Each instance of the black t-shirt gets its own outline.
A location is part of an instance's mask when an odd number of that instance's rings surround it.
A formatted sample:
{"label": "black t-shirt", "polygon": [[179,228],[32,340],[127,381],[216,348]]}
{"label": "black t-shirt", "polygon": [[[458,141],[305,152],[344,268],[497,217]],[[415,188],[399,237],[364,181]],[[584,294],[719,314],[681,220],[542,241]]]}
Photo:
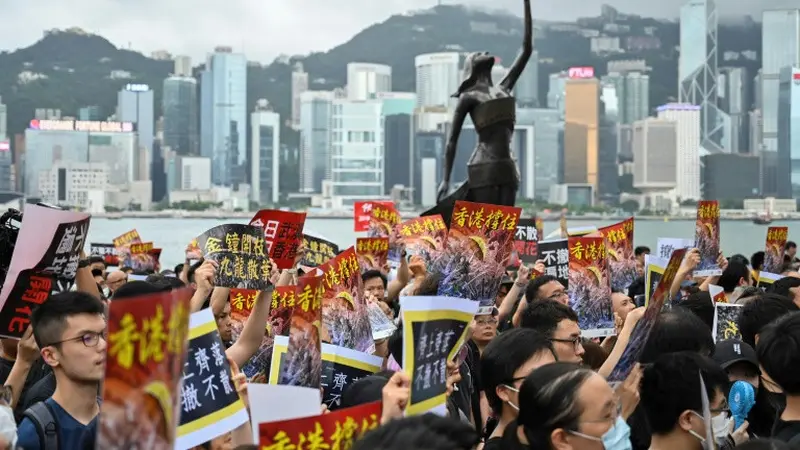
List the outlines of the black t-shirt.
{"label": "black t-shirt", "polygon": [[749,423],[748,432],[758,437],[764,438],[771,435],[776,422],[782,413],[786,405],[785,396],[781,393],[772,392],[766,389],[762,379],[761,385],[757,390],[754,405],[747,417]]}
{"label": "black t-shirt", "polygon": [[792,439],[797,439],[791,444],[800,445],[800,421],[784,421],[779,419],[775,422],[772,434],[772,438],[788,443],[792,441]]}
{"label": "black t-shirt", "polygon": [[[49,374],[52,374],[51,368],[40,359],[38,359],[33,364],[27,376],[19,397],[21,401],[31,388],[38,382],[44,378]],[[0,383],[5,384],[10,374],[14,364],[14,361],[0,357]],[[19,419],[24,411],[21,407],[23,402],[19,401],[15,413]]]}
{"label": "black t-shirt", "polygon": [[503,437],[495,437],[487,440],[484,445],[483,450],[504,450],[505,448],[503,444]]}
{"label": "black t-shirt", "polygon": [[482,381],[480,377],[480,351],[475,343],[470,339],[467,344],[469,351],[465,362],[469,369],[471,380],[471,404],[473,417],[478,427],[481,427],[482,421],[482,416],[480,406],[480,394],[483,390]]}

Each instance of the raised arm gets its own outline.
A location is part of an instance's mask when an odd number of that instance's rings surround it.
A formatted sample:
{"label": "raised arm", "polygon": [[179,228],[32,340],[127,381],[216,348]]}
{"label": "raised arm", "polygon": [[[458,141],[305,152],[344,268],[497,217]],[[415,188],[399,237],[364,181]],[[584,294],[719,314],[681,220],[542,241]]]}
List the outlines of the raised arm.
{"label": "raised arm", "polygon": [[443,180],[437,195],[437,201],[441,201],[449,193],[449,185],[457,149],[458,139],[462,130],[463,123],[472,105],[472,100],[467,96],[460,96],[453,115],[450,132],[446,146],[445,159],[443,170]]}
{"label": "raised arm", "polygon": [[532,54],[533,48],[533,27],[531,11],[530,0],[524,0],[524,33],[522,50],[505,76],[500,83],[501,87],[508,91],[513,89],[526,66]]}

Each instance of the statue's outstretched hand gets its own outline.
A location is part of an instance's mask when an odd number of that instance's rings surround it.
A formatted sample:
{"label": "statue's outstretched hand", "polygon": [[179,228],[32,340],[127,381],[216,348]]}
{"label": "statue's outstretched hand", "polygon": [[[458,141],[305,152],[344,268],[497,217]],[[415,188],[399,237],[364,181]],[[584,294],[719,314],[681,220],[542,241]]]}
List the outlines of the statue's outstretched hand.
{"label": "statue's outstretched hand", "polygon": [[440,185],[437,192],[437,203],[441,203],[444,199],[449,193],[449,182],[445,181],[443,181]]}

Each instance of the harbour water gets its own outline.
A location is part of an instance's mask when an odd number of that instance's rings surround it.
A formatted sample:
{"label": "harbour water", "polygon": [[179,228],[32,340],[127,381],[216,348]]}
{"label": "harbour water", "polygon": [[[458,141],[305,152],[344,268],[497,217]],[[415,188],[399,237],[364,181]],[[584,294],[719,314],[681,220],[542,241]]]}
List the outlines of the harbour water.
{"label": "harbour water", "polygon": [[[247,219],[212,220],[208,219],[170,218],[147,219],[139,218],[105,219],[101,218],[92,218],[87,243],[111,243],[114,238],[130,230],[136,228],[145,242],[154,242],[154,247],[163,249],[161,258],[162,268],[166,269],[183,262],[185,248],[192,239],[212,227],[226,223],[248,223]],[[756,251],[764,250],[767,226],[756,225],[748,221],[723,221],[721,223],[721,248],[727,256],[738,252],[748,257]],[[635,245],[646,245],[655,250],[658,237],[694,238],[694,220],[668,221],[641,220],[636,222],[634,237]],[[353,231],[353,218],[309,218],[306,223],[305,230],[334,242],[344,248],[355,244],[356,237],[365,235]],[[614,224],[609,221],[582,220],[570,219],[567,226],[572,227],[595,225],[599,227]],[[792,236],[792,224],[797,222],[782,222],[776,221],[770,226],[790,226],[789,239],[800,240],[800,236]],[[545,236],[559,227],[558,221],[549,221],[545,224]]]}

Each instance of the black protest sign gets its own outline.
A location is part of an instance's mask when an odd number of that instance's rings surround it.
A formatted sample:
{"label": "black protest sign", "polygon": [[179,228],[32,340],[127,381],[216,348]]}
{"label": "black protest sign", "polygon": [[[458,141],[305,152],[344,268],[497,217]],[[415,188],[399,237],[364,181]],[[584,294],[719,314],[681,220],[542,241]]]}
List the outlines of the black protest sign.
{"label": "black protest sign", "polygon": [[215,227],[205,232],[197,238],[198,245],[202,252],[205,259],[213,260],[218,263],[216,279],[216,285],[222,287],[258,290],[264,290],[269,286],[272,269],[268,251],[265,245],[264,232],[260,227],[240,224],[227,224]]}
{"label": "black protest sign", "polygon": [[339,248],[336,244],[316,236],[306,233],[303,237],[303,241],[304,253],[300,265],[315,267],[319,266],[334,258],[339,252]]}
{"label": "black protest sign", "polygon": [[738,327],[738,321],[742,305],[722,303],[716,303],[715,308],[715,315],[713,323],[715,342],[728,339],[741,339],[742,337]]}
{"label": "black protest sign", "polygon": [[555,240],[540,242],[538,244],[538,259],[544,260],[545,270],[545,275],[550,275],[556,277],[563,286],[567,287],[569,278],[569,260],[568,239]]}
{"label": "black protest sign", "polygon": [[534,264],[538,258],[538,243],[539,237],[535,218],[520,218],[517,225],[514,240],[514,249],[522,263],[529,264]]}
{"label": "black protest sign", "polygon": [[447,369],[446,365],[449,355],[468,324],[467,322],[456,319],[439,319],[426,321],[415,321],[410,324],[414,345],[413,367],[414,371],[410,397],[414,405],[424,404],[426,400],[434,399],[446,391]]}
{"label": "black protest sign", "polygon": [[375,356],[336,346],[323,344],[322,367],[321,387],[323,388],[323,403],[327,405],[330,410],[337,410],[341,404],[341,397],[346,388],[360,379],[379,372],[381,368],[382,359]]}

